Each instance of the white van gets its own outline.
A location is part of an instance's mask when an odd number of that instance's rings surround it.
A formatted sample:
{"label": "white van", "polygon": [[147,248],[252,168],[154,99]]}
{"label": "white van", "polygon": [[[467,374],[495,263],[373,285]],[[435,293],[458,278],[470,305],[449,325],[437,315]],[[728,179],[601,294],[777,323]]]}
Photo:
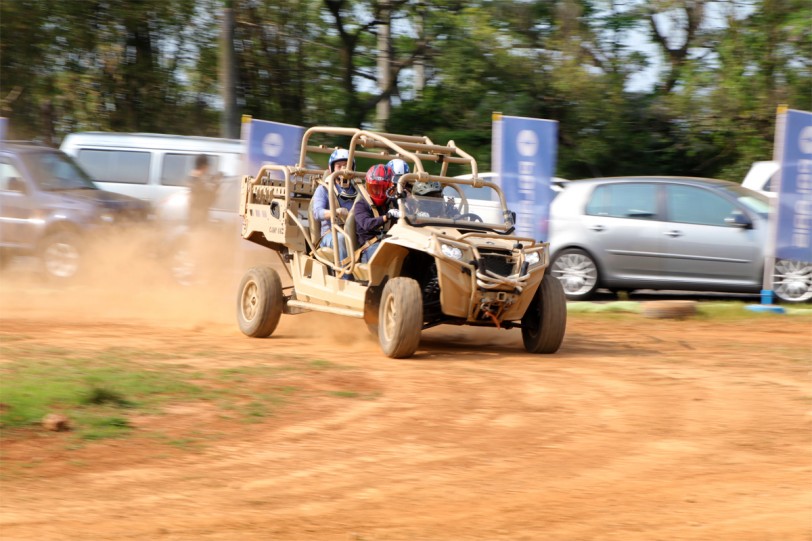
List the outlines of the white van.
{"label": "white van", "polygon": [[742,186],[762,193],[772,198],[777,198],[777,193],[773,191],[775,184],[772,178],[777,174],[781,167],[779,162],[775,161],[757,161],[752,164],[750,169],[742,182]]}
{"label": "white van", "polygon": [[210,171],[220,173],[224,177],[238,178],[246,173],[245,146],[243,140],[206,137],[140,133],[89,132],[77,132],[69,135],[64,139],[60,149],[75,159],[89,174],[99,187],[105,190],[132,196],[149,201],[157,210],[172,196],[189,191],[184,184],[197,156],[204,153],[209,157]]}

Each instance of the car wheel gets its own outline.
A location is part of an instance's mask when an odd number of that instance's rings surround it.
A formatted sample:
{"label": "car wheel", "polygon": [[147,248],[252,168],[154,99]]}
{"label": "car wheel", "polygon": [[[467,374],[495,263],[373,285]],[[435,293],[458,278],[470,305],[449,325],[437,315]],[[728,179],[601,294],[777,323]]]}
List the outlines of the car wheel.
{"label": "car wheel", "polygon": [[378,332],[379,342],[384,353],[391,358],[407,358],[414,354],[419,344],[422,325],[422,294],[418,282],[414,279],[403,277],[396,277],[387,282],[382,293],[379,311],[379,323]]}
{"label": "car wheel", "polygon": [[555,353],[560,347],[565,333],[567,317],[566,299],[561,282],[546,272],[534,297],[521,320],[521,327],[523,342],[526,350],[531,353]]}
{"label": "car wheel", "polygon": [[805,302],[812,299],[812,263],[807,263],[778,259],[775,263],[773,279],[773,289],[777,298],[784,302],[793,303]]}
{"label": "car wheel", "polygon": [[556,255],[551,267],[551,274],[560,281],[567,298],[571,300],[585,300],[593,296],[599,285],[599,271],[596,263],[588,253],[578,249],[567,249]]}
{"label": "car wheel", "polygon": [[276,271],[269,267],[261,266],[249,269],[241,281],[237,303],[237,317],[240,330],[245,334],[252,337],[262,338],[270,336],[277,326],[283,310],[284,299],[280,277]]}
{"label": "car wheel", "polygon": [[75,233],[68,231],[56,231],[46,236],[41,245],[40,252],[42,267],[47,277],[55,280],[66,281],[76,277],[80,270],[81,251],[79,237]]}

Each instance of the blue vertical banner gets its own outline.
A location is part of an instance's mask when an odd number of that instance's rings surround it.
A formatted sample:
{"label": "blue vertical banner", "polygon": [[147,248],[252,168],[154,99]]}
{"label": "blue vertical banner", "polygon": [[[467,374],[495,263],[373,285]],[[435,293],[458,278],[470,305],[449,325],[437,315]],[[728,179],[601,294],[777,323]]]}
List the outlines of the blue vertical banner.
{"label": "blue vertical banner", "polygon": [[492,159],[494,171],[498,173],[500,186],[504,192],[508,208],[517,213],[516,234],[533,238],[537,240],[546,240],[548,233],[549,207],[554,193],[551,187],[551,180],[554,174],[557,152],[557,137],[558,125],[557,121],[519,117],[505,116],[494,112],[492,131]]}
{"label": "blue vertical banner", "polygon": [[794,110],[779,111],[778,127],[783,129],[777,140],[776,154],[781,167],[778,193],[777,228],[775,243],[775,254],[776,258],[807,262],[812,262],[812,113]]}
{"label": "blue vertical banner", "polygon": [[259,120],[243,117],[243,128],[242,139],[246,142],[247,156],[247,167],[250,175],[256,175],[263,165],[296,165],[299,159],[301,142],[305,129],[299,126],[269,121]]}
{"label": "blue vertical banner", "polygon": [[6,140],[8,136],[8,118],[0,117],[0,141]]}

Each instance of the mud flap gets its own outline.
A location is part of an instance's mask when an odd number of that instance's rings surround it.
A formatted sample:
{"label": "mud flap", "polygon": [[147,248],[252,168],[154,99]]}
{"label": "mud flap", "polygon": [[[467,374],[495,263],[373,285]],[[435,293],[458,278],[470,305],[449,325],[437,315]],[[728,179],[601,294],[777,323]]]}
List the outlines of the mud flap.
{"label": "mud flap", "polygon": [[379,318],[379,309],[382,292],[389,278],[385,278],[382,283],[376,286],[371,286],[367,288],[364,306],[364,320],[368,327],[377,327]]}

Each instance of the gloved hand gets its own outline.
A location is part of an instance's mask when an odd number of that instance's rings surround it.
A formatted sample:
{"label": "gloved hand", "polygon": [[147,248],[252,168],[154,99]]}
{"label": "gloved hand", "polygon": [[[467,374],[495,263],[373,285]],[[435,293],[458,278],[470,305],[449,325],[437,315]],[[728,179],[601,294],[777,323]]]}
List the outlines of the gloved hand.
{"label": "gloved hand", "polygon": [[337,217],[342,221],[346,221],[349,212],[348,209],[342,207],[338,207],[335,212]]}
{"label": "gloved hand", "polygon": [[400,217],[400,213],[398,209],[388,209],[387,214],[388,218],[393,220],[401,218]]}

